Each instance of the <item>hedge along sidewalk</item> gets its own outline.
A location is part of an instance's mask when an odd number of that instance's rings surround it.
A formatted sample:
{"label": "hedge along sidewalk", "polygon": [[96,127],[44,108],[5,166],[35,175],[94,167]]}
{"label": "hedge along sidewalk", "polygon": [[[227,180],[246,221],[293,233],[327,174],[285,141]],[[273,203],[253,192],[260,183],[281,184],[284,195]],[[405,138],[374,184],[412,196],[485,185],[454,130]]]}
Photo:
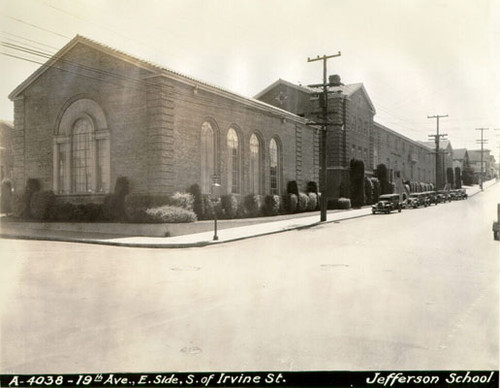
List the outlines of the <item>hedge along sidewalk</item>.
{"label": "hedge along sidewalk", "polygon": [[267,218],[263,218],[261,223],[218,230],[218,241],[213,240],[214,233],[213,226],[210,231],[173,237],[112,237],[108,235],[93,233],[82,233],[62,231],[33,230],[27,231],[21,227],[13,228],[11,223],[2,223],[0,237],[9,238],[41,240],[88,243],[106,245],[130,247],[157,248],[174,248],[199,247],[239,240],[281,232],[311,227],[322,224],[371,215],[371,207],[365,207],[358,209],[351,209],[343,211],[338,210],[329,212],[326,222],[320,223],[320,216],[318,211],[304,217],[302,212],[295,217],[271,221]]}

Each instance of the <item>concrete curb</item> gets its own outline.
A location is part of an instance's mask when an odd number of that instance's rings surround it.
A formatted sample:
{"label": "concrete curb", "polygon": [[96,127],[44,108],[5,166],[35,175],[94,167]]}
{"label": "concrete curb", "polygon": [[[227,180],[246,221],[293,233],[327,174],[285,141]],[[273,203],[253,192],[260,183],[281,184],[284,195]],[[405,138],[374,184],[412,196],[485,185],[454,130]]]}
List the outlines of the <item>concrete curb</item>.
{"label": "concrete curb", "polygon": [[[368,206],[366,213],[350,215],[349,212],[342,213],[342,216],[331,220],[327,220],[323,222],[317,221],[300,225],[294,225],[240,236],[218,240],[207,240],[188,242],[138,242],[116,241],[119,239],[111,239],[107,240],[96,238],[81,238],[57,236],[30,236],[17,233],[0,233],[0,238],[9,239],[48,241],[61,242],[80,243],[101,245],[136,248],[198,248],[232,242],[296,230],[309,229],[321,225],[332,223],[338,223],[342,221],[370,216],[373,214]],[[483,191],[479,190],[468,195],[472,197],[482,192],[492,186],[499,182],[494,182],[484,187]],[[146,239],[149,237],[142,237]]]}
{"label": "concrete curb", "polygon": [[138,248],[197,248],[221,244],[280,233],[289,231],[307,229],[320,225],[332,223],[337,223],[341,221],[363,217],[371,215],[371,211],[367,210],[367,214],[348,216],[337,219],[323,221],[325,222],[316,221],[310,224],[298,225],[272,230],[220,240],[208,240],[192,242],[177,242],[147,243],[119,241],[95,239],[52,236],[30,236],[12,233],[0,233],[0,238],[13,239],[47,241],[62,242],[81,243],[112,246]]}

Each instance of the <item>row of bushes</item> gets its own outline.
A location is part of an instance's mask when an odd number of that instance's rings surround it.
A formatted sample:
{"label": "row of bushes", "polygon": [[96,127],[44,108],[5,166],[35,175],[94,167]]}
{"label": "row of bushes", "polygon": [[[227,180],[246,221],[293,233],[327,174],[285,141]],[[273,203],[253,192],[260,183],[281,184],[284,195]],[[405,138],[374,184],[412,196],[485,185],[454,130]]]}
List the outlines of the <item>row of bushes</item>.
{"label": "row of bushes", "polygon": [[261,195],[251,194],[244,196],[239,196],[232,194],[223,195],[216,200],[212,199],[209,195],[202,194],[199,187],[196,183],[189,190],[193,197],[193,208],[198,218],[202,220],[213,219],[216,214],[218,218],[227,219],[266,216],[311,211],[317,210],[319,205],[319,195],[314,192],[305,193],[301,192],[297,194],[289,193],[282,195]]}
{"label": "row of bushes", "polygon": [[116,183],[114,193],[106,196],[102,204],[92,203],[78,204],[57,201],[54,193],[49,190],[40,190],[40,185],[37,179],[28,179],[25,191],[22,195],[13,195],[11,208],[13,216],[28,219],[55,221],[124,221],[135,222],[168,223],[191,222],[196,221],[197,217],[193,210],[194,197],[190,194],[177,192],[170,196],[130,195],[128,180],[124,177],[119,177]]}
{"label": "row of bushes", "polygon": [[[12,196],[11,209],[14,216],[27,219],[62,221],[121,221],[146,223],[189,222],[199,219],[204,220],[213,219],[216,214],[218,218],[230,219],[248,217],[271,216],[275,215],[319,210],[319,196],[315,182],[309,182],[306,193],[299,191],[296,182],[289,182],[288,186],[289,192],[283,195],[257,195],[251,194],[243,197],[232,194],[224,195],[214,201],[209,195],[202,194],[198,185],[192,185],[188,192],[177,192],[172,195],[153,195],[129,194],[129,183],[127,177],[119,177],[116,182],[114,192],[105,196],[103,203],[90,203],[76,204],[68,202],[60,202],[52,191],[40,189],[39,181],[35,179],[28,179],[24,194]],[[346,208],[345,202],[339,201],[331,204],[331,208]]]}

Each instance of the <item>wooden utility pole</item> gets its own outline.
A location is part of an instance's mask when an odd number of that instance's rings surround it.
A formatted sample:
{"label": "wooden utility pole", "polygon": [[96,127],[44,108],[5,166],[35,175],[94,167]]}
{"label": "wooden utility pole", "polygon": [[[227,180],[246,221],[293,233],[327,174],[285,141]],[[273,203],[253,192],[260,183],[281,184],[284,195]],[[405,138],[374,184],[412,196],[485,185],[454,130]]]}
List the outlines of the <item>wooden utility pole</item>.
{"label": "wooden utility pole", "polygon": [[320,188],[321,193],[320,204],[320,222],[326,221],[327,217],[327,161],[326,154],[327,146],[326,148],[328,125],[328,88],[329,84],[327,81],[327,61],[328,59],[341,56],[340,50],[337,54],[326,56],[328,55],[318,56],[313,59],[308,58],[307,62],[323,61],[323,84],[317,85],[309,85],[315,87],[322,86],[323,90],[322,98],[323,100],[322,119],[323,123],[316,123],[321,125],[322,129],[321,143],[320,147],[321,147],[320,155],[321,159],[320,163],[321,169],[321,182],[322,184]]}
{"label": "wooden utility pole", "polygon": [[440,173],[440,156],[439,143],[442,136],[443,138],[448,135],[446,134],[440,134],[439,131],[439,119],[442,117],[448,117],[447,113],[446,115],[438,115],[428,116],[426,117],[430,119],[435,118],[437,119],[437,130],[435,135],[428,135],[429,137],[434,138],[435,142],[435,176],[436,190],[440,190],[439,185],[441,183],[439,179]]}
{"label": "wooden utility pole", "polygon": [[481,131],[481,139],[475,141],[481,145],[481,158],[480,183],[480,189],[483,190],[484,172],[484,166],[483,145],[489,140],[484,140],[483,135],[484,131],[489,129],[487,128],[477,128],[475,129]]}

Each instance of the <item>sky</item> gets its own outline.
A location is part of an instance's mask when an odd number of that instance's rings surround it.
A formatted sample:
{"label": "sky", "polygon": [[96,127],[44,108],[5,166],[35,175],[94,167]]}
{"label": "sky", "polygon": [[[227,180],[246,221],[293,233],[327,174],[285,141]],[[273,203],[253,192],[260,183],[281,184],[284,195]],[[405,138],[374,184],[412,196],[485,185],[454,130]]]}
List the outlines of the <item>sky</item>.
{"label": "sky", "polygon": [[447,134],[453,148],[479,149],[480,128],[489,128],[484,134],[486,145],[499,159],[500,129],[500,0],[0,0],[0,119],[13,121],[13,104],[6,96],[38,68],[45,58],[14,49],[12,44],[52,55],[78,34],[209,83],[251,98],[278,79],[304,85],[322,83],[322,61],[307,63],[308,58],[341,52],[341,56],[328,60],[328,74],[339,74],[345,84],[362,82],[376,109],[376,121],[414,140],[427,141],[429,135],[436,133],[436,119],[428,119],[434,115],[449,115],[440,120],[440,132]]}

